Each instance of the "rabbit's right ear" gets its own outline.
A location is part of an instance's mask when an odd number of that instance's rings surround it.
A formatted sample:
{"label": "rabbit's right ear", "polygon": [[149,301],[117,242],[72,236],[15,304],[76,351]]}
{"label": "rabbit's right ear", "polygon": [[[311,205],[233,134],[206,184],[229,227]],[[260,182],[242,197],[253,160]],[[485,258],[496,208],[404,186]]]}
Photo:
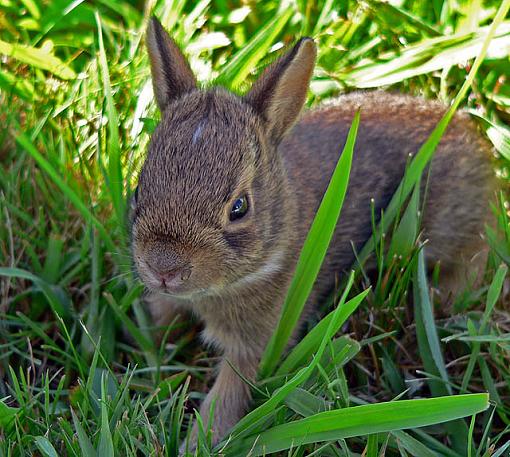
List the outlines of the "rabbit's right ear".
{"label": "rabbit's right ear", "polygon": [[147,33],[146,40],[150,61],[154,91],[159,108],[162,112],[170,102],[178,98],[186,93],[196,89],[196,80],[186,59],[175,42],[163,28],[160,22],[153,16],[149,22]]}
{"label": "rabbit's right ear", "polygon": [[305,102],[309,84],[314,68],[317,51],[314,41],[310,38],[303,38],[296,43],[292,49],[277,60],[267,68],[255,83],[244,99],[264,118],[269,136],[277,144],[296,121]]}

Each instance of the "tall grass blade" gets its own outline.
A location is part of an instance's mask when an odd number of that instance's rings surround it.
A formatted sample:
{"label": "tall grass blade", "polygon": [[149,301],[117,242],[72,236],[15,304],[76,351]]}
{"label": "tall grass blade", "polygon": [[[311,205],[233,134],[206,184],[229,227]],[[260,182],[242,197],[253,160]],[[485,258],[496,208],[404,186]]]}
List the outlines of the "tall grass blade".
{"label": "tall grass blade", "polygon": [[72,69],[53,54],[44,48],[39,48],[18,44],[13,44],[0,40],[0,54],[6,55],[39,69],[48,71],[52,73],[56,76],[62,79],[69,80],[76,78],[76,74]]}
{"label": "tall grass blade", "polygon": [[[415,310],[416,330],[420,357],[422,358],[423,364],[426,371],[434,376],[428,383],[433,396],[438,397],[444,395],[451,395],[452,391],[449,378],[446,369],[433,314],[433,307],[430,298],[425,266],[425,255],[422,248],[418,254],[417,264],[414,272],[413,293]],[[451,438],[454,449],[461,453],[465,453],[467,444],[467,427],[464,421],[456,421],[445,425]]]}
{"label": "tall grass blade", "polygon": [[[442,352],[441,350],[433,313],[433,306],[429,295],[429,291],[425,267],[424,249],[421,249],[418,255],[417,265],[414,274],[413,291],[414,295],[415,317],[416,322],[420,353],[424,359],[424,365],[426,370],[431,373],[436,374],[444,381],[441,387],[431,388],[434,395],[447,394],[452,394]],[[426,358],[423,354],[427,354]]]}
{"label": "tall grass blade", "polygon": [[108,119],[108,125],[109,135],[107,144],[108,158],[108,175],[107,180],[116,214],[118,223],[122,229],[125,225],[125,220],[126,204],[124,198],[124,181],[122,171],[120,148],[120,141],[118,132],[119,120],[118,115],[113,100],[111,85],[107,61],[103,40],[101,22],[99,14],[96,11],[96,19],[98,31],[99,47],[99,63],[102,77],[104,96],[105,94]]}
{"label": "tall grass blade", "polygon": [[93,447],[93,446],[84,429],[76,415],[73,409],[71,407],[71,412],[74,425],[77,433],[78,441],[83,457],[97,457],[97,454]]}
{"label": "tall grass blade", "polygon": [[101,419],[100,438],[98,450],[98,455],[102,457],[114,457],[114,450],[111,432],[109,426],[107,407],[106,403],[107,399],[107,385],[106,374],[101,376]]}
{"label": "tall grass blade", "polygon": [[[327,329],[335,315],[336,309],[325,317],[294,347],[275,373],[277,376],[291,373],[295,369],[300,366],[317,351],[324,336],[324,333]],[[363,301],[368,294],[370,290],[368,289],[350,300],[340,309],[336,327],[333,331],[337,333],[341,327],[354,312]]]}
{"label": "tall grass blade", "polygon": [[420,189],[419,181],[416,185],[406,209],[395,231],[392,236],[390,245],[387,256],[390,260],[394,256],[399,255],[405,258],[410,254],[415,244],[419,229]]}
{"label": "tall grass blade", "polygon": [[278,35],[294,13],[292,8],[284,9],[271,20],[246,44],[239,50],[221,70],[216,80],[219,83],[227,85],[232,88],[236,88],[243,83],[249,74],[256,66],[261,59],[266,56],[269,49]]}
{"label": "tall grass blade", "polygon": [[112,252],[116,252],[116,247],[111,237],[103,225],[92,213],[90,209],[73,190],[70,186],[68,186],[59,174],[51,162],[44,157],[35,147],[24,133],[20,133],[17,137],[16,140],[34,159],[37,163],[50,177],[57,186],[81,214],[85,221],[93,224],[98,230],[101,236],[107,245],[108,249]]}
{"label": "tall grass blade", "polygon": [[251,450],[251,455],[256,456],[263,455],[311,443],[342,439],[357,436],[432,425],[472,415],[487,409],[489,405],[487,394],[469,394],[428,399],[406,400],[365,405],[324,412],[296,421],[274,427],[260,434],[246,438],[227,452],[226,456],[245,455]]}
{"label": "tall grass blade", "polygon": [[298,321],[320,269],[338,220],[347,190],[355,142],[360,119],[359,110],[355,115],[343,150],[308,234],[301,252],[287,296],[282,309],[282,313],[276,329],[267,347],[261,363],[260,371],[262,376],[266,376],[274,371]]}

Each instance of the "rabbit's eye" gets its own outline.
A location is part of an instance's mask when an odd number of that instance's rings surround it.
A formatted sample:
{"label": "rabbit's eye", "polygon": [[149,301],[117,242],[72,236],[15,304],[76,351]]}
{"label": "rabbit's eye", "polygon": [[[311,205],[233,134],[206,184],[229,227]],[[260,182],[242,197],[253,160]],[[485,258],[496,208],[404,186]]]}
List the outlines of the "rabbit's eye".
{"label": "rabbit's eye", "polygon": [[243,217],[248,212],[249,206],[247,195],[243,195],[235,200],[231,209],[229,218],[231,222],[239,219]]}

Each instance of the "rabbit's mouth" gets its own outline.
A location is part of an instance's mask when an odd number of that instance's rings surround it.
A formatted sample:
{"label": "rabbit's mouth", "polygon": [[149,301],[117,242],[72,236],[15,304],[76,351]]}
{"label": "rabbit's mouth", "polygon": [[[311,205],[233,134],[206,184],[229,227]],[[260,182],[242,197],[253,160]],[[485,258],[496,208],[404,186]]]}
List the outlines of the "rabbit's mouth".
{"label": "rabbit's mouth", "polygon": [[215,284],[213,278],[204,277],[191,266],[184,266],[162,273],[151,268],[146,260],[139,256],[135,256],[135,264],[140,278],[149,291],[160,294],[180,300],[188,300],[218,295],[218,290],[223,288]]}
{"label": "rabbit's mouth", "polygon": [[194,298],[206,296],[210,294],[209,289],[205,288],[196,288],[191,285],[173,284],[162,284],[157,279],[147,280],[141,279],[149,291],[156,293],[176,299],[183,300],[189,300]]}
{"label": "rabbit's mouth", "polygon": [[199,288],[201,289],[196,289],[186,292],[179,292],[164,290],[159,289],[159,293],[164,296],[174,299],[186,301],[195,301],[202,298],[209,297],[215,295],[212,289],[206,288]]}

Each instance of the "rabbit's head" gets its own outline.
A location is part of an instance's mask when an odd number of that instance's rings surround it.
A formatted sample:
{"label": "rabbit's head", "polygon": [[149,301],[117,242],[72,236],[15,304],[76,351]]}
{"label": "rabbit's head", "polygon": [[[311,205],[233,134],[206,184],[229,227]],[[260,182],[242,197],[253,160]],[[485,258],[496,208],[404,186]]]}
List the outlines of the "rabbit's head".
{"label": "rabbit's head", "polygon": [[222,289],[246,285],[260,277],[275,273],[281,267],[285,239],[288,235],[289,212],[295,205],[281,158],[277,152],[277,145],[296,120],[304,103],[316,56],[316,49],[312,39],[302,39],[286,54],[269,67],[243,98],[220,88],[205,90],[199,89],[185,57],[157,20],[153,18],[148,28],[147,37],[155,95],[162,114],[160,123],[153,134],[132,203],[131,220],[134,263],[147,288],[184,298],[199,294],[219,294]]}

